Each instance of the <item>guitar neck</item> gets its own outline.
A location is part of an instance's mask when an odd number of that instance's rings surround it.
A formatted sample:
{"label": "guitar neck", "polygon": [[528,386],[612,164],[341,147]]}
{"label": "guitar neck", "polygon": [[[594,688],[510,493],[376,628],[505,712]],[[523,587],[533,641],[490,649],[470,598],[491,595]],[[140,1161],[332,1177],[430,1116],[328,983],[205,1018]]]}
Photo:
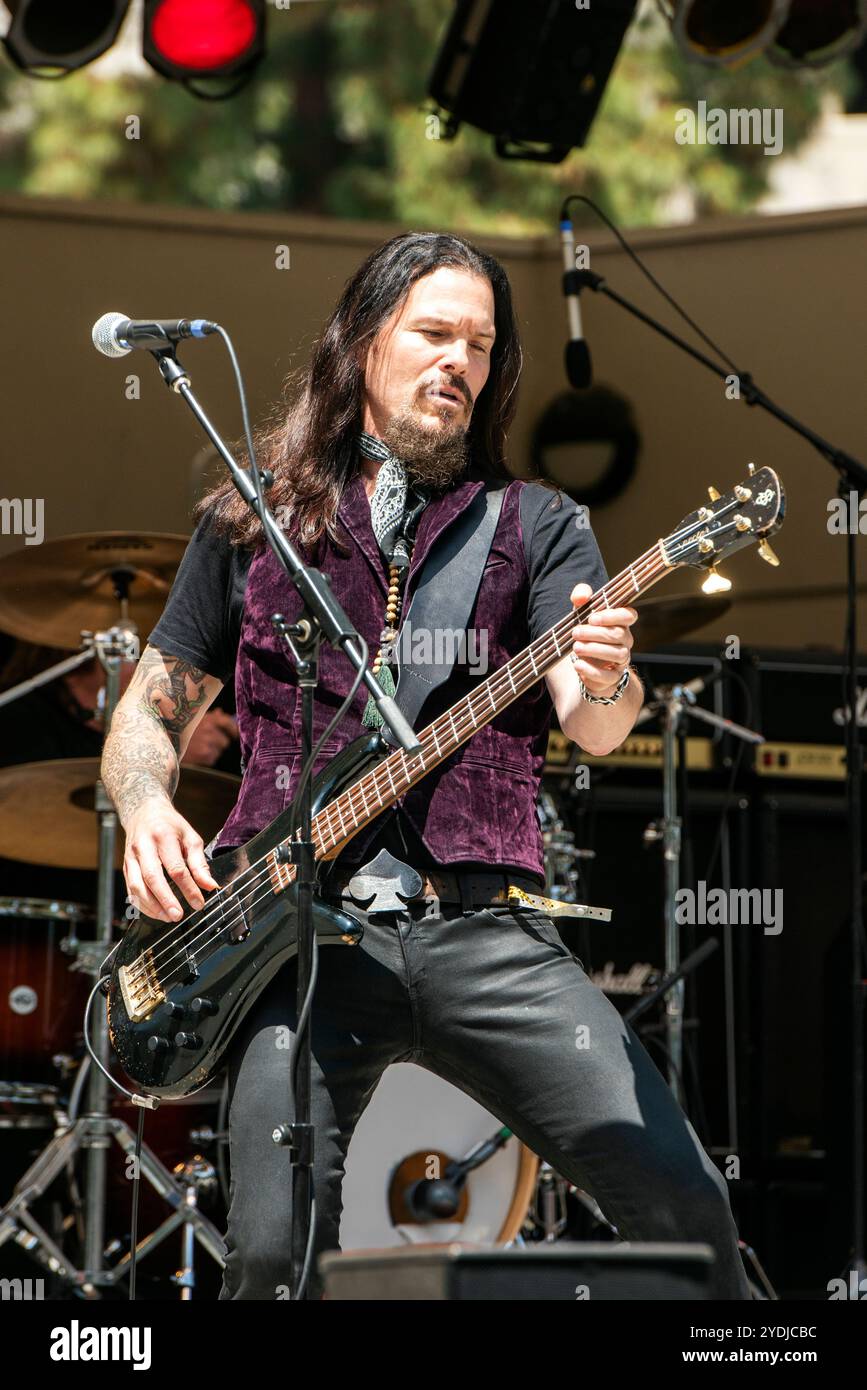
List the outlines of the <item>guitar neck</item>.
{"label": "guitar neck", "polygon": [[[572,630],[593,609],[628,605],[676,567],[669,561],[662,541],[594,593],[581,610],[572,609],[566,616],[417,734],[422,748],[412,754],[397,749],[312,818],[312,833],[317,859],[333,858],[350,839],[535,683],[572,650]],[[276,886],[286,886],[295,876],[295,864],[277,862],[275,850],[271,873]]]}

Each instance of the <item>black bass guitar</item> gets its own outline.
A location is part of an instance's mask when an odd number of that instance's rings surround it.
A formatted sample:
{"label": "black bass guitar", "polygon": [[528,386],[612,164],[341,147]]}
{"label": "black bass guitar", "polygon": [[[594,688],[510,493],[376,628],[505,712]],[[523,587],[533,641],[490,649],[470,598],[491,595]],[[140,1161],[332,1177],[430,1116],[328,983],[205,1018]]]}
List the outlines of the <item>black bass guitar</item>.
{"label": "black bass guitar", "polygon": [[[297,814],[290,806],[247,844],[212,861],[211,872],[220,887],[209,895],[204,906],[173,925],[141,915],[126,931],[113,956],[107,1003],[110,1037],[123,1071],[137,1084],[157,1096],[176,1099],[202,1086],[213,1073],[243,1016],[278,969],[297,953],[295,868],[288,849],[298,832]],[[317,863],[334,859],[355,835],[572,651],[572,628],[594,608],[629,605],[668,573],[684,565],[710,569],[725,556],[757,540],[763,557],[776,564],[766,540],[782,523],[785,496],[778,476],[764,467],[722,497],[710,488],[710,503],[687,515],[678,526],[593,595],[581,610],[573,610],[419,733],[420,752],[391,751],[378,731],[360,737],[343,749],[314,780],[312,833]],[[357,921],[314,896],[314,927],[319,944],[356,944],[362,933]]]}

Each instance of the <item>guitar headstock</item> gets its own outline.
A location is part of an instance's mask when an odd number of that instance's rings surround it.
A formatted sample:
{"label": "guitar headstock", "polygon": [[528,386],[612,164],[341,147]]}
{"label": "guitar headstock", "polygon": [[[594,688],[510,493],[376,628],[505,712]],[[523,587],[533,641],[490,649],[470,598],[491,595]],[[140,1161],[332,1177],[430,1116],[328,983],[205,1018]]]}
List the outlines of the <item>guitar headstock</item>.
{"label": "guitar headstock", "polygon": [[727,556],[752,543],[765,540],[780,528],[785,512],[785,492],[777,473],[764,466],[725,494],[713,497],[708,503],[686,516],[674,530],[662,540],[667,561],[671,566],[690,565],[700,568],[712,568]]}

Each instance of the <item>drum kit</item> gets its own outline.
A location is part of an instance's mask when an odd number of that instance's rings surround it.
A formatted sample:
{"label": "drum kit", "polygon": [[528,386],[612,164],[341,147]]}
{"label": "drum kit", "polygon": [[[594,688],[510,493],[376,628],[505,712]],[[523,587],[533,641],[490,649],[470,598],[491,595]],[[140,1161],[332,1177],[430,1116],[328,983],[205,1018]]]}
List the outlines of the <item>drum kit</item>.
{"label": "drum kit", "polygon": [[[100,967],[126,925],[115,876],[122,860],[114,813],[101,787],[97,757],[19,763],[0,769],[0,856],[32,867],[35,889],[45,868],[86,870],[94,873],[94,904],[24,896],[0,896],[0,1122],[7,1156],[0,1193],[0,1264],[17,1248],[56,1279],[57,1296],[97,1298],[127,1293],[134,1245],[135,1265],[159,1251],[162,1259],[146,1264],[146,1297],[216,1296],[223,1249],[221,1231],[228,1203],[227,1085],[220,1080],[180,1102],[164,1102],[152,1119],[138,1160],[133,1120],[144,1116],[113,1070],[102,1008],[91,1008]],[[577,1237],[617,1238],[594,1200],[558,1175],[469,1096],[425,1069],[403,1063],[387,1069],[352,1138],[346,1164],[340,1239],[343,1250],[455,1239],[502,1246]],[[103,721],[106,728],[119,695],[120,665],[138,657],[138,634],[155,626],[187,542],[183,536],[125,532],[71,536],[0,559],[0,630],[26,642],[66,649],[74,654],[0,696],[2,706],[96,658],[104,675]],[[537,807],[546,863],[546,896],[567,903],[579,902],[580,867],[594,852],[577,847],[551,790],[544,788]],[[207,842],[221,828],[235,803],[239,777],[185,764],[174,803]],[[650,602],[642,607],[642,643],[669,641],[714,616],[706,599]],[[23,1145],[25,1169],[9,1190],[11,1138]],[[130,1220],[130,1178],[144,1177],[140,1213]],[[213,1262],[196,1269],[197,1242]],[[47,1138],[34,1157],[34,1137],[40,1130]]]}

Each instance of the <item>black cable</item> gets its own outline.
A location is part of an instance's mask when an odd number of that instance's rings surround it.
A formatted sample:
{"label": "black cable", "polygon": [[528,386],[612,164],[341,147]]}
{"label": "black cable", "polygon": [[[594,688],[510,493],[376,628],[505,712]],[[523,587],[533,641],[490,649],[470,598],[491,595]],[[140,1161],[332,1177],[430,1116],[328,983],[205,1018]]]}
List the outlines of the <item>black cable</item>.
{"label": "black cable", "polygon": [[[83,1036],[86,1048],[92,1060],[107,1079],[121,1094],[134,1103],[142,1099],[139,1093],[134,1093],[121,1084],[103,1065],[93,1049],[89,1036],[89,1022],[93,999],[96,993],[109,983],[110,977],[106,976],[99,978],[90,993],[85,1008],[83,1027]],[[159,1103],[157,1098],[148,1096],[145,1092],[148,1101],[153,1103],[147,1108],[155,1108]]]}
{"label": "black cable", "polygon": [[316,743],[302,768],[291,807],[295,808],[300,800],[304,788],[322,748],[333,731],[342,721],[349,709],[363,679],[364,673],[369,661],[369,646],[359,632],[356,640],[361,649],[362,663],[356,673],[352,687]]}
{"label": "black cable", "polygon": [[249,461],[248,470],[256,492],[259,518],[261,522],[264,515],[264,499],[261,476],[256,461],[254,444],[250,421],[246,392],[239,362],[229,334],[221,325],[216,324],[214,328],[223,341],[230,359],[236,382]]}

